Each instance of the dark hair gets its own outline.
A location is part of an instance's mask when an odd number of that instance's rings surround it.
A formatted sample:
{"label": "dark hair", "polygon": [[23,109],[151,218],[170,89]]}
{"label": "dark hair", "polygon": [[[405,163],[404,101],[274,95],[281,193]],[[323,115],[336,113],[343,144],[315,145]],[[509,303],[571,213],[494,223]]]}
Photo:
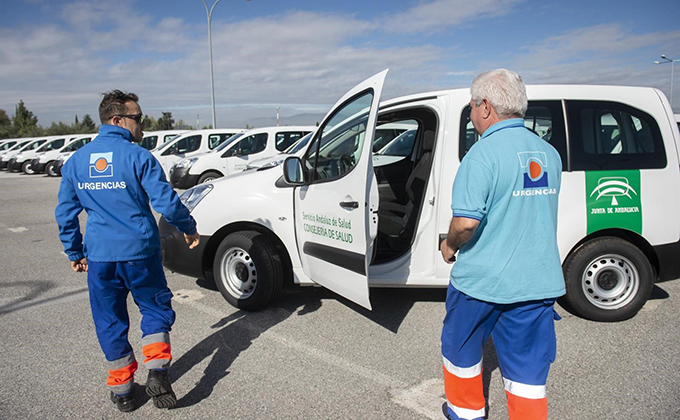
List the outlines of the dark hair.
{"label": "dark hair", "polygon": [[135,93],[130,93],[119,90],[113,90],[109,92],[103,93],[103,98],[99,108],[99,115],[101,123],[104,124],[114,116],[117,115],[126,113],[127,109],[126,103],[131,101],[138,102],[138,97]]}

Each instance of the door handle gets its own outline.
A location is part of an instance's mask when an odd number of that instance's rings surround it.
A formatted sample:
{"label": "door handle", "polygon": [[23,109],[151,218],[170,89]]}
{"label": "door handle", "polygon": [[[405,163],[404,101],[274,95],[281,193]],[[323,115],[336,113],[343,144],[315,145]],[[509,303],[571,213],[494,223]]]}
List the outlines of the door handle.
{"label": "door handle", "polygon": [[345,202],[340,202],[339,205],[344,208],[350,208],[355,209],[359,207],[359,203],[356,201],[347,201]]}

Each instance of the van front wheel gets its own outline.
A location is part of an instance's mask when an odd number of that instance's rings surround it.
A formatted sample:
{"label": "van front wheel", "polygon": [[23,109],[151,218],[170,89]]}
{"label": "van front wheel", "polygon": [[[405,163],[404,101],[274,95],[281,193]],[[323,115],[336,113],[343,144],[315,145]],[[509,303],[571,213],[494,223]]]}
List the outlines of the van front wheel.
{"label": "van front wheel", "polygon": [[216,284],[224,298],[233,306],[245,310],[257,310],[265,308],[279,293],[282,286],[285,273],[283,260],[271,239],[265,235],[254,231],[240,231],[228,235],[221,243],[214,258],[213,271]]}
{"label": "van front wheel", "polygon": [[55,177],[59,176],[59,174],[56,168],[56,164],[55,161],[51,161],[46,165],[45,170],[46,174],[50,177]]}
{"label": "van front wheel", "polygon": [[636,246],[622,239],[614,237],[604,237],[589,241],[572,253],[566,260],[563,267],[566,286],[566,302],[579,316],[596,321],[613,322],[627,319],[635,315],[643,306],[650,296],[654,282],[654,272],[647,258]]}
{"label": "van front wheel", "polygon": [[31,162],[32,161],[27,161],[22,164],[21,171],[27,174],[32,175],[30,174],[35,174],[35,172],[32,167]]}
{"label": "van front wheel", "polygon": [[199,184],[205,183],[216,179],[222,177],[222,175],[217,172],[212,171],[204,174],[199,178],[198,183]]}

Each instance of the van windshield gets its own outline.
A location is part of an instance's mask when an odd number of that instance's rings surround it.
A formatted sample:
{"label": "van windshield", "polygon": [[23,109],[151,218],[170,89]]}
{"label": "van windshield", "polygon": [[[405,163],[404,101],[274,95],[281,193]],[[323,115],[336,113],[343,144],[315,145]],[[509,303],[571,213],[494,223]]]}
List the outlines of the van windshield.
{"label": "van windshield", "polygon": [[224,149],[232,143],[239,138],[243,136],[243,132],[235,134],[227,139],[221,144],[211,151],[215,153],[218,152]]}
{"label": "van windshield", "polygon": [[313,133],[309,133],[301,138],[296,142],[283,151],[282,153],[287,154],[295,154],[297,153],[305,147],[309,142],[310,138],[311,138]]}
{"label": "van windshield", "polygon": [[76,140],[68,145],[64,148],[63,148],[61,152],[63,153],[76,151],[77,150],[84,145],[88,143],[91,139],[91,138],[87,137],[89,138],[84,138],[77,140]]}
{"label": "van windshield", "polygon": [[179,135],[178,135],[169,140],[165,143],[162,144],[158,146],[154,149],[151,150],[160,152],[165,150],[169,147],[175,143],[175,141]]}
{"label": "van windshield", "polygon": [[24,149],[22,150],[27,151],[33,150],[37,148],[41,145],[47,140],[45,139],[41,140],[38,140],[30,144]]}
{"label": "van windshield", "polygon": [[28,141],[24,141],[17,144],[9,150],[11,151],[20,149],[28,143]]}
{"label": "van windshield", "polygon": [[51,150],[55,150],[61,148],[65,143],[66,139],[62,138],[63,139],[56,139],[52,141],[49,142],[38,149],[37,152],[46,152]]}
{"label": "van windshield", "polygon": [[413,129],[405,132],[396,137],[376,153],[377,155],[396,156],[404,157],[410,155],[414,143],[417,130]]}

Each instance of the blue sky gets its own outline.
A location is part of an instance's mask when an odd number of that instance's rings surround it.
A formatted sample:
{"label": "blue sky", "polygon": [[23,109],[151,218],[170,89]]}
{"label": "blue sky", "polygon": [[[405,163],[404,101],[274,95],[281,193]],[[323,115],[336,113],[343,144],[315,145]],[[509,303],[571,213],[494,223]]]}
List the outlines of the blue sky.
{"label": "blue sky", "polygon": [[[680,59],[680,1],[592,0],[588,1],[458,0],[222,0],[214,9],[212,27],[217,126],[261,125],[263,118],[273,118],[279,106],[283,122],[290,115],[309,114],[313,124],[348,88],[385,68],[390,68],[383,96],[387,98],[424,91],[468,86],[476,74],[499,66],[519,71],[527,84],[571,83],[655,86],[670,96],[670,65],[654,65],[660,54]],[[200,0],[120,0],[114,1],[0,0],[0,108],[13,116],[15,104],[22,100],[45,128],[55,121],[70,122],[89,113],[96,121],[101,92],[117,88],[138,93],[144,113],[158,118],[164,110],[187,123],[206,125],[211,122],[206,8]],[[674,81],[675,112],[680,114],[680,80]],[[210,8],[215,0],[205,0]]]}

